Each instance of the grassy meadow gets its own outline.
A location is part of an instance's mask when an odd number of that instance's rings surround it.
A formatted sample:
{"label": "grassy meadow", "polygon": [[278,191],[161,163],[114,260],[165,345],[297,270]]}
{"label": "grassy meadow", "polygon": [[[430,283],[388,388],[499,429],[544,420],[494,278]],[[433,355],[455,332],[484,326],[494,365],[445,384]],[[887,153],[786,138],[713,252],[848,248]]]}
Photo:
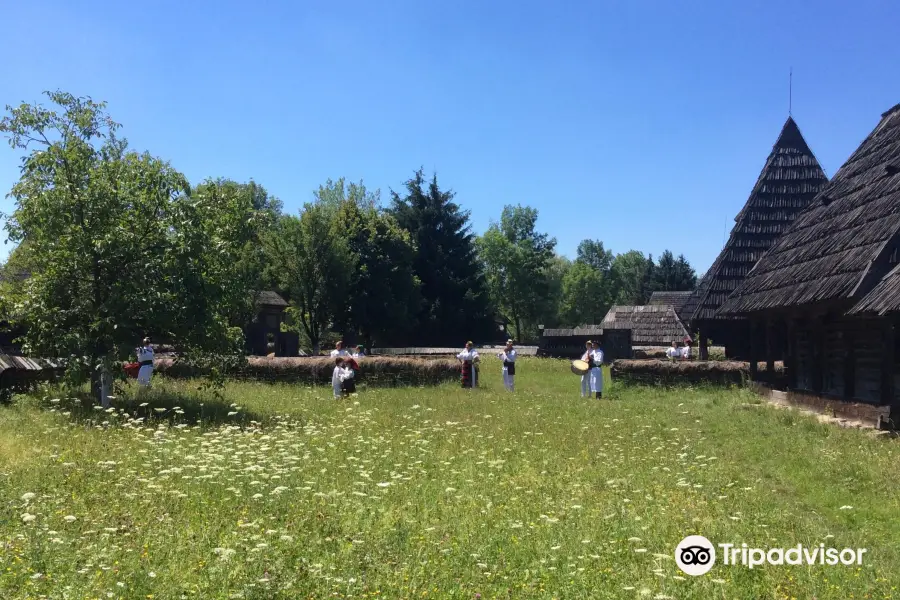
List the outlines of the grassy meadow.
{"label": "grassy meadow", "polygon": [[[185,598],[447,598],[900,599],[900,446],[898,440],[821,424],[798,413],[761,405],[756,397],[742,389],[625,387],[607,384],[607,398],[583,400],[566,361],[521,359],[515,394],[504,393],[496,359],[482,364],[482,388],[471,392],[449,385],[434,388],[366,389],[353,398],[335,401],[329,388],[230,383],[221,402],[189,382],[155,381],[153,391],[137,398],[121,394],[110,411],[85,411],[52,391],[0,409],[0,598],[174,599]],[[863,566],[715,566],[708,574],[693,578],[680,572],[673,559],[674,547],[688,534],[757,547],[825,546],[867,548]]]}

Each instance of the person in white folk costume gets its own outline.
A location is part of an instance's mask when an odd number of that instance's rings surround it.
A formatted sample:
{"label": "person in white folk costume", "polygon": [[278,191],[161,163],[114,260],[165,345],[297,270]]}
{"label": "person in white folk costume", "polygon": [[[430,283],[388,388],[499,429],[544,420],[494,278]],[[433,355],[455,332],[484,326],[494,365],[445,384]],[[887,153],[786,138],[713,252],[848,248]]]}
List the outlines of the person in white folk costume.
{"label": "person in white folk costume", "polygon": [[506,343],[506,347],[498,356],[503,362],[502,373],[504,385],[508,391],[513,392],[514,390],[515,363],[516,359],[516,352],[513,346],[513,340],[509,339]]}
{"label": "person in white folk costume", "polygon": [[692,351],[691,344],[692,340],[689,338],[684,338],[684,345],[681,351],[681,358],[684,360],[691,360],[691,349]]}
{"label": "person in white folk costume", "polygon": [[332,380],[334,398],[341,398],[344,394],[344,382],[352,378],[353,376],[353,371],[344,366],[344,359],[341,356],[335,357],[335,365]]}
{"label": "person in white folk costume", "polygon": [[330,355],[332,358],[339,357],[347,357],[351,355],[347,350],[343,349],[343,341],[338,341],[335,346],[335,350],[331,351]]}
{"label": "person in white folk costume", "polygon": [[138,373],[138,384],[142,387],[149,387],[153,371],[154,351],[151,346],[149,338],[144,338],[142,342],[142,346],[136,349],[137,361],[140,366]]}
{"label": "person in white folk costume", "polygon": [[666,354],[667,358],[673,361],[678,359],[681,355],[681,350],[677,347],[677,342],[673,341],[671,344],[671,347],[666,350]]}
{"label": "person in white folk costume", "polygon": [[594,348],[590,340],[589,340],[584,343],[584,354],[581,355],[581,359],[588,364],[588,372],[581,376],[581,397],[584,398],[586,396],[590,397],[591,393],[597,391],[591,385],[591,375],[594,371],[595,366],[594,361]]}
{"label": "person in white folk costume", "polygon": [[597,341],[592,341],[592,358],[593,356],[595,366],[590,372],[590,383],[592,392],[596,393],[598,399],[602,397],[603,387],[603,373],[602,369],[604,362],[604,354]]}
{"label": "person in white folk costume", "polygon": [[457,355],[457,359],[461,362],[461,386],[464,388],[476,388],[478,377],[477,363],[481,361],[477,351],[473,349],[473,342],[467,342],[464,350]]}

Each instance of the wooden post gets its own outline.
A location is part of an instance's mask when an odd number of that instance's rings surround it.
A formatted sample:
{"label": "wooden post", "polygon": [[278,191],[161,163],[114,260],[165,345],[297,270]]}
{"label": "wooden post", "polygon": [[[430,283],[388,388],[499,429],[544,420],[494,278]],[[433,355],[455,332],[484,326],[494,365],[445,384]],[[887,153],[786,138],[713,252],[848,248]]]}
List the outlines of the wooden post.
{"label": "wooden post", "polygon": [[776,335],[774,323],[771,317],[767,317],[765,324],[765,342],[766,364],[766,378],[769,383],[774,385],[776,381],[774,364],[775,362],[775,349]]}
{"label": "wooden post", "polygon": [[705,329],[699,331],[699,359],[703,361],[709,360],[708,338],[706,334]]}
{"label": "wooden post", "polygon": [[897,317],[892,315],[888,321],[888,329],[885,336],[890,344],[889,350],[887,349],[886,354],[889,354],[891,358],[889,369],[891,383],[890,387],[892,391],[893,396],[890,400],[889,425],[900,430],[900,390],[895,389],[895,382],[894,373],[897,363],[896,349],[897,339]]}
{"label": "wooden post", "polygon": [[787,316],[787,348],[784,360],[787,377],[787,383],[788,389],[796,389],[797,385],[797,370],[798,366],[797,353],[796,330],[796,323],[793,316]]}
{"label": "wooden post", "polygon": [[845,352],[844,379],[844,398],[851,401],[855,395],[855,382],[856,360],[855,342],[854,331],[851,326],[846,328],[843,333],[843,344]]}
{"label": "wooden post", "polygon": [[824,350],[823,345],[824,335],[824,326],[822,317],[812,319],[812,356],[813,360],[812,371],[812,384],[813,392],[817,394],[821,394],[823,389],[824,375]]}
{"label": "wooden post", "polygon": [[881,392],[881,402],[885,405],[893,405],[897,403],[894,392],[894,380],[895,358],[896,328],[893,319],[887,318],[883,332],[883,342],[884,346],[882,355]]}
{"label": "wooden post", "polygon": [[756,335],[756,322],[750,317],[749,324],[749,351],[750,373],[751,381],[755,381],[758,379],[757,366],[758,357],[757,352],[759,345],[755,339]]}

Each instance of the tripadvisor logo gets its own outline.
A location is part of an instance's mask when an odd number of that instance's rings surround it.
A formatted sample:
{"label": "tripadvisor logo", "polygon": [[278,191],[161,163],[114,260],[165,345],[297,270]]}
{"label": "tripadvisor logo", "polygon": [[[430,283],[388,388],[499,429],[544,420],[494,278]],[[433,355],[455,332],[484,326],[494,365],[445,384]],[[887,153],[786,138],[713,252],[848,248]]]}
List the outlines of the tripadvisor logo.
{"label": "tripadvisor logo", "polygon": [[[800,544],[791,548],[772,548],[768,549],[752,548],[745,544],[738,545],[727,543],[717,545],[721,549],[722,564],[729,566],[741,565],[750,569],[763,565],[820,565],[835,566],[839,564],[846,565],[861,565],[863,556],[868,550],[863,548],[826,548],[824,544],[810,548]],[[675,549],[675,559],[678,566],[684,573],[693,576],[702,575],[710,571],[716,562],[716,555],[715,545],[703,536],[693,535],[683,539]]]}
{"label": "tripadvisor logo", "polygon": [[707,538],[699,535],[692,535],[683,539],[676,548],[675,553],[676,564],[685,573],[692,576],[698,576],[707,573],[714,566],[716,559],[716,554],[714,546]]}

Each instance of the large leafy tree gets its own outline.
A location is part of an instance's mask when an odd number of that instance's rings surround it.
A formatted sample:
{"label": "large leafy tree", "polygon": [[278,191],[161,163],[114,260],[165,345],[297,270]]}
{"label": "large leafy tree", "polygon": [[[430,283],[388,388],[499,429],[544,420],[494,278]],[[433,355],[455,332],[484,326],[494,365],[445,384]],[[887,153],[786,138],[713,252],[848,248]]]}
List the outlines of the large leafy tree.
{"label": "large leafy tree", "polygon": [[352,197],[345,200],[338,211],[337,224],[341,236],[346,239],[349,251],[355,260],[356,268],[350,275],[349,302],[343,320],[346,328],[355,332],[367,345],[404,343],[415,329],[415,321],[422,304],[419,281],[414,272],[416,253],[408,232],[402,229],[393,217],[376,209],[373,204],[359,202]]}
{"label": "large leafy tree", "polygon": [[[254,293],[245,293],[245,290],[260,291],[272,282],[267,276],[264,238],[274,228],[281,213],[282,204],[280,200],[268,194],[264,187],[254,182],[240,183],[226,179],[210,179],[195,187],[191,197],[209,207],[226,207],[231,205],[241,211],[253,210],[254,218],[230,248],[235,258],[229,269],[233,279],[231,289],[237,292],[227,313],[228,322],[235,326],[244,327],[251,321],[256,311]],[[213,210],[211,214],[216,216],[230,214],[226,211]],[[213,218],[208,225],[214,228],[220,226]]]}
{"label": "large leafy tree", "polygon": [[460,344],[465,338],[484,339],[492,335],[494,324],[482,275],[469,222],[469,214],[455,203],[453,192],[440,190],[436,175],[427,183],[421,168],[407,182],[404,196],[392,191],[391,213],[402,228],[409,232],[412,241],[417,249],[414,272],[422,283],[423,307],[418,316],[419,330],[423,342],[432,345]]}
{"label": "large leafy tree", "polygon": [[487,285],[493,305],[505,319],[513,325],[516,338],[520,340],[531,339],[536,332],[537,322],[552,303],[549,267],[554,255],[556,240],[536,230],[538,211],[530,207],[508,205],[504,207],[499,223],[493,223],[478,241],[479,254],[484,266]]}
{"label": "large leafy tree", "polygon": [[32,272],[15,312],[27,317],[26,349],[35,354],[68,358],[68,372],[75,382],[90,377],[102,402],[108,398],[112,361],[129,353],[141,336],[148,333],[173,339],[188,348],[222,351],[231,348],[239,338],[228,326],[227,314],[243,293],[230,270],[255,223],[252,207],[235,199],[213,204],[203,197],[191,199],[186,179],[162,159],[129,150],[126,140],[117,136],[118,125],[105,113],[105,104],[61,92],[47,93],[55,108],[25,104],[10,108],[0,124],[12,147],[25,151],[19,180],[10,192],[17,205],[6,226],[11,241],[27,244]]}
{"label": "large leafy tree", "polygon": [[650,290],[648,275],[652,275],[653,265],[652,259],[645,257],[641,251],[631,250],[622,254],[618,254],[612,261],[611,270],[617,289],[615,304],[624,305],[643,305],[649,300]]}
{"label": "large leafy tree", "polygon": [[609,308],[609,287],[602,272],[585,262],[576,260],[566,273],[562,282],[562,298],[560,308],[560,315],[563,322],[571,326],[588,325],[599,325]]}
{"label": "large leafy tree", "polygon": [[290,311],[302,334],[308,339],[314,354],[319,354],[322,338],[333,324],[345,315],[349,304],[351,276],[356,267],[355,257],[350,253],[348,243],[339,232],[334,212],[325,204],[313,202],[305,204],[300,216],[287,215],[280,217],[275,227],[266,237],[266,250],[271,276],[278,283],[278,288],[286,293],[291,304]]}
{"label": "large leafy tree", "polygon": [[653,270],[653,291],[685,291],[694,289],[697,281],[696,273],[682,254],[676,259],[671,251],[665,250],[660,256]]}

